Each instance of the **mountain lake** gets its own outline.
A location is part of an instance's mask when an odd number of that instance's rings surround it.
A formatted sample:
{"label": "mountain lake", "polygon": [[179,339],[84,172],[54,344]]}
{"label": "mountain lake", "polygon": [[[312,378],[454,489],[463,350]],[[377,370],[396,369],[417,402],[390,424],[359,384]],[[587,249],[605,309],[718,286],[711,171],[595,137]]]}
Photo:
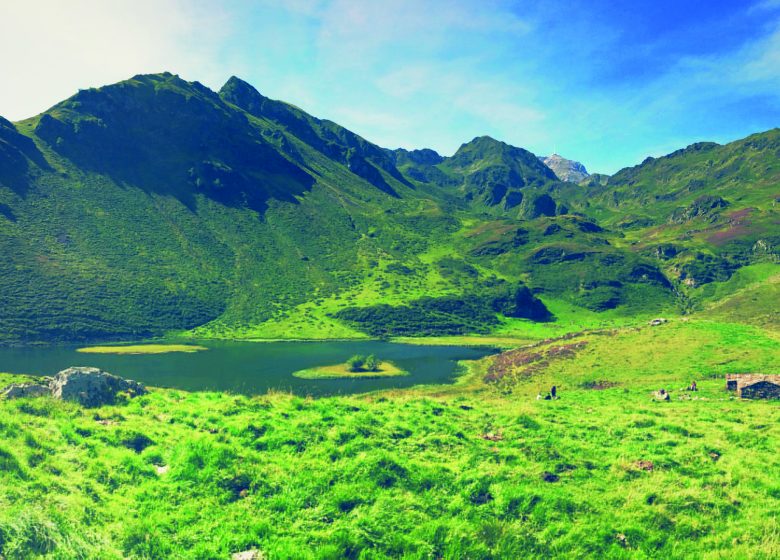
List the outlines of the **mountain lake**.
{"label": "mountain lake", "polygon": [[[302,396],[317,396],[358,393],[383,389],[407,387],[420,384],[444,384],[453,382],[457,374],[457,360],[475,360],[497,351],[490,348],[415,345],[376,341],[274,342],[216,341],[188,341],[187,344],[203,346],[208,350],[189,353],[174,352],[157,354],[97,354],[76,352],[79,346],[0,347],[0,372],[51,376],[71,366],[94,366],[116,375],[142,382],[149,386],[180,389],[190,391],[219,391],[252,395],[265,393],[269,390],[289,391]],[[410,374],[406,376],[378,378],[302,379],[292,376],[294,372],[304,369],[342,363],[355,354],[365,355],[374,354],[379,360],[391,362]]]}

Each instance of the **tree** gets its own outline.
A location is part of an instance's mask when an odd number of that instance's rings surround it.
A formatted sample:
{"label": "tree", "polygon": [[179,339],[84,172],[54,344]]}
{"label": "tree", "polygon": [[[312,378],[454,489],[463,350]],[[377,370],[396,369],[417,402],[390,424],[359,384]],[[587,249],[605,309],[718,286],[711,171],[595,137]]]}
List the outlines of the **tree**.
{"label": "tree", "polygon": [[364,365],[366,361],[365,357],[361,355],[354,355],[348,359],[346,363],[348,370],[352,372],[356,372],[361,370]]}
{"label": "tree", "polygon": [[375,355],[371,354],[366,359],[364,365],[365,369],[369,371],[374,372],[378,371],[380,362]]}

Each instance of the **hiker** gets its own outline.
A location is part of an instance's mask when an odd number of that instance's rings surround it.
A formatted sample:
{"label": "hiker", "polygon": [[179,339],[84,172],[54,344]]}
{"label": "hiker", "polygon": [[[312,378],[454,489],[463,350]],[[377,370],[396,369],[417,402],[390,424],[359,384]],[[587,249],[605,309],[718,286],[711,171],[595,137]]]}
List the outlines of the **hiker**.
{"label": "hiker", "polygon": [[550,394],[552,399],[556,399],[557,397],[557,390],[556,386],[553,385],[551,388]]}
{"label": "hiker", "polygon": [[657,401],[667,401],[671,400],[670,398],[670,394],[663,388],[661,388],[653,394],[653,399]]}
{"label": "hiker", "polygon": [[688,389],[690,391],[696,391],[698,390],[696,381],[694,380],[691,384]]}

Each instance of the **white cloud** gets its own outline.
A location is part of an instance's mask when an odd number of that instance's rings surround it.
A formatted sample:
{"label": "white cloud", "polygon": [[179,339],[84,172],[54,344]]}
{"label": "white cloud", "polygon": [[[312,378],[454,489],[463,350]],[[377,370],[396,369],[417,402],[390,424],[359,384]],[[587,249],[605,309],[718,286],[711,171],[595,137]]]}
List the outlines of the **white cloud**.
{"label": "white cloud", "polygon": [[379,77],[376,81],[376,84],[379,89],[390,96],[400,98],[408,98],[426,89],[430,81],[431,75],[436,71],[430,64],[413,64],[405,66]]}
{"label": "white cloud", "polygon": [[358,124],[362,127],[369,127],[382,131],[393,133],[400,131],[407,130],[413,125],[409,118],[392,113],[352,107],[341,107],[336,110],[335,115],[336,120],[348,128],[350,123]]}
{"label": "white cloud", "polygon": [[763,11],[772,10],[780,8],[780,0],[761,0],[749,8],[748,13],[758,11]]}
{"label": "white cloud", "polygon": [[214,4],[207,9],[178,0],[79,0],[49,1],[0,2],[0,21],[2,25],[0,36],[0,73],[3,77],[3,86],[0,90],[0,115],[16,120],[35,115],[80,89],[118,81],[136,74],[169,70],[191,80],[197,79],[216,86],[223,77],[214,57],[215,47],[230,29],[230,18]]}
{"label": "white cloud", "polygon": [[477,33],[487,35],[506,34],[521,35],[529,32],[531,25],[514,13],[509,2],[487,0],[479,3],[447,0],[412,0],[374,1],[334,0],[323,6],[319,13],[320,29],[318,40],[319,49],[327,54],[331,65],[343,67],[368,67],[376,63],[375,56],[387,48],[391,52],[407,52],[417,59],[436,52],[440,54],[455,53],[469,48],[469,38],[464,35]]}

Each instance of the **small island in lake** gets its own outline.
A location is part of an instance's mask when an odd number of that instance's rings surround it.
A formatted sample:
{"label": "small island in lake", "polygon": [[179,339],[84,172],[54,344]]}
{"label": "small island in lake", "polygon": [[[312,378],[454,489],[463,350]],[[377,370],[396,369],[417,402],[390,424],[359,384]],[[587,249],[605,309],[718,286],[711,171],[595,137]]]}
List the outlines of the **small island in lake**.
{"label": "small island in lake", "polygon": [[202,346],[178,344],[146,344],[142,345],[106,346],[99,346],[80,348],[76,351],[82,353],[105,354],[121,354],[126,355],[139,354],[158,354],[176,352],[190,353],[207,350],[209,349]]}
{"label": "small island in lake", "polygon": [[296,371],[291,375],[304,379],[329,379],[352,378],[374,378],[404,376],[410,375],[407,371],[401,369],[393,363],[379,360],[373,355],[365,356],[355,355],[342,364],[322,366]]}

